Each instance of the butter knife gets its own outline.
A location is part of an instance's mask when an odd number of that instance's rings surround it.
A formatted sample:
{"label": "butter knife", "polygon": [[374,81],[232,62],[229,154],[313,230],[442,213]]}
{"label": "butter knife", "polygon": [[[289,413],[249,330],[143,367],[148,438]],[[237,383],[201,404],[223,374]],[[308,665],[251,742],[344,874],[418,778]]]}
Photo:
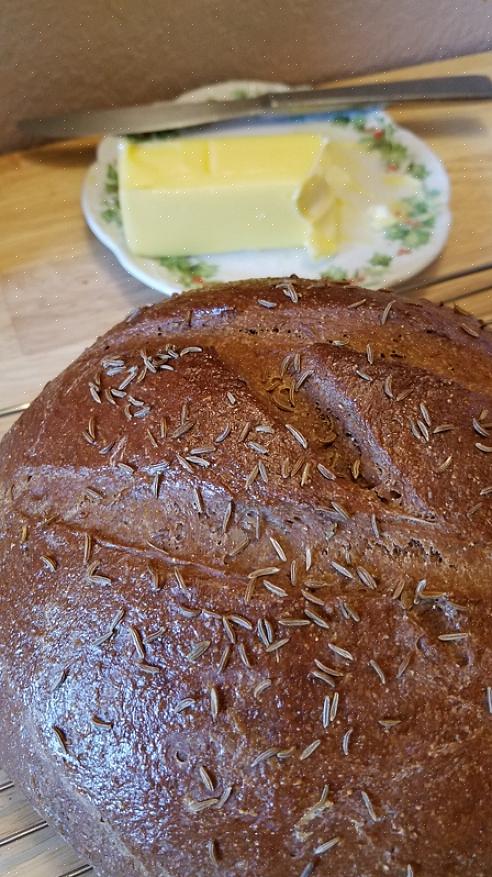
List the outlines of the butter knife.
{"label": "butter knife", "polygon": [[322,89],[305,89],[263,94],[257,97],[237,100],[210,100],[203,102],[185,102],[165,101],[132,107],[81,111],[44,118],[21,119],[18,126],[28,135],[44,139],[70,138],[102,134],[143,134],[188,128],[235,120],[313,115],[343,109],[390,103],[440,101],[487,100],[492,99],[492,83],[489,77],[480,75],[457,76],[426,78]]}

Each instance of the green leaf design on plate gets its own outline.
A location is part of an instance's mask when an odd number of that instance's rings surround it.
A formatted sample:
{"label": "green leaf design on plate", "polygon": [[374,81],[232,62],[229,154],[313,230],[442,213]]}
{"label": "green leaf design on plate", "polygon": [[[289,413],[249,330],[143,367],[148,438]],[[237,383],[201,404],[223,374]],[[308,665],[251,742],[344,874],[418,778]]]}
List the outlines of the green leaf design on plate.
{"label": "green leaf design on plate", "polygon": [[130,141],[136,143],[148,141],[158,140],[175,139],[188,133],[189,133],[189,129],[166,129],[168,130],[134,134],[126,134],[125,138]]}
{"label": "green leaf design on plate", "polygon": [[231,99],[237,100],[248,99],[251,95],[247,88],[242,87],[234,90],[231,95]]}
{"label": "green leaf design on plate", "polygon": [[398,241],[409,251],[428,243],[435,225],[437,209],[433,197],[427,191],[424,194],[403,199],[400,203],[400,208],[397,212],[397,219],[386,228],[385,235],[389,240]]}
{"label": "green leaf design on plate", "polygon": [[407,147],[400,143],[395,138],[395,127],[390,123],[385,123],[379,127],[373,128],[361,141],[369,151],[376,151],[380,153],[388,170],[401,170],[408,158],[408,152]]}
{"label": "green leaf design on plate", "polygon": [[321,277],[333,280],[334,281],[341,281],[349,279],[349,276],[347,270],[341,267],[342,266],[333,265],[328,267],[328,268],[321,272]]}
{"label": "green leaf design on plate", "polygon": [[213,278],[216,274],[217,270],[217,266],[200,260],[192,256],[164,256],[156,259],[159,265],[166,268],[174,277],[177,281],[187,288],[200,285],[206,280]]}
{"label": "green leaf design on plate", "polygon": [[429,171],[427,167],[422,163],[410,162],[407,168],[407,173],[419,180],[425,180],[429,175]]}
{"label": "green leaf design on plate", "polygon": [[385,284],[385,274],[393,262],[394,256],[389,254],[375,251],[372,255],[366,262],[354,271],[343,268],[342,266],[333,264],[321,272],[320,276],[335,281],[349,281],[360,285],[366,288],[378,288]]}
{"label": "green leaf design on plate", "polygon": [[351,126],[355,130],[363,134],[359,141],[369,151],[379,153],[388,171],[400,170],[407,173],[416,179],[424,181],[429,174],[428,168],[422,163],[412,161],[407,147],[398,140],[398,132],[394,124],[388,121],[381,115],[374,115],[370,109],[367,113],[353,112],[342,112],[333,115],[332,122],[339,125]]}
{"label": "green leaf design on plate", "polygon": [[106,192],[111,193],[118,193],[118,173],[114,164],[110,163],[107,167],[106,179],[105,188]]}
{"label": "green leaf design on plate", "polygon": [[119,198],[118,172],[114,163],[108,163],[106,170],[106,174],[104,186],[105,196],[102,203],[103,207],[101,214],[103,220],[108,223],[114,223],[121,226],[122,222],[121,215],[121,210]]}
{"label": "green leaf design on plate", "polygon": [[343,126],[352,126],[355,130],[362,131],[366,131],[366,128],[368,120],[368,116],[366,113],[354,112],[340,112],[334,114],[330,120],[334,123]]}
{"label": "green leaf design on plate", "polygon": [[389,254],[376,251],[367,262],[358,269],[354,275],[353,280],[366,288],[379,288],[386,283],[386,275],[388,270],[392,264],[394,256]]}
{"label": "green leaf design on plate", "polygon": [[384,268],[389,267],[392,261],[392,256],[387,254],[375,252],[371,258],[368,264],[374,267],[380,268]]}

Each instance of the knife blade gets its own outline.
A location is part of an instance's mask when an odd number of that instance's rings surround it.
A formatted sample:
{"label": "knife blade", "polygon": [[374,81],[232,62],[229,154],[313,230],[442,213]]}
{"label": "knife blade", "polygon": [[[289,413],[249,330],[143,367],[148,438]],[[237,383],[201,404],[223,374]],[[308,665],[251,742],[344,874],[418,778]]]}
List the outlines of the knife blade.
{"label": "knife blade", "polygon": [[235,120],[299,116],[324,113],[336,110],[390,103],[432,101],[492,100],[492,83],[489,77],[480,75],[456,76],[427,78],[322,89],[306,89],[268,93],[252,98],[233,100],[210,100],[203,102],[190,102],[162,101],[139,106],[74,112],[45,118],[32,118],[21,120],[19,126],[23,132],[31,136],[53,139],[106,134],[144,134],[188,128]]}

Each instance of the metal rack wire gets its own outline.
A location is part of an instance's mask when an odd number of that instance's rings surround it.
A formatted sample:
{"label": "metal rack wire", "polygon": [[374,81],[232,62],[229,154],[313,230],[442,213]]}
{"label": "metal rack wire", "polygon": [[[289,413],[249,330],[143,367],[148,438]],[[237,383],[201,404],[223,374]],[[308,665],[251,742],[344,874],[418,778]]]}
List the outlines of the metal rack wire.
{"label": "metal rack wire", "polygon": [[[50,827],[45,820],[39,820],[25,828],[10,833],[0,838],[0,850],[21,840],[37,834]],[[56,875],[56,877],[82,877],[84,875],[93,873],[93,868],[89,865],[84,864],[62,874]],[[5,793],[15,790],[15,784],[9,780],[0,785],[0,796]]]}

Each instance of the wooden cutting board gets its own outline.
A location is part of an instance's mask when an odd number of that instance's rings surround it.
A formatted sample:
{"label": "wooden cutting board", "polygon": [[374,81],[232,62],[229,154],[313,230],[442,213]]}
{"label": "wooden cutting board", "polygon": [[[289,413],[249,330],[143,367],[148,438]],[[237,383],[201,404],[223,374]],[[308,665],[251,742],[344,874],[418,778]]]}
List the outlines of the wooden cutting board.
{"label": "wooden cutting board", "polygon": [[[144,287],[124,272],[111,254],[96,241],[86,227],[79,206],[81,182],[94,156],[94,143],[87,141],[55,145],[0,157],[0,190],[3,194],[0,212],[0,409],[30,401],[44,385],[96,337],[138,305],[160,299],[160,295]],[[451,179],[453,223],[446,251],[422,276],[433,278],[492,261],[492,103],[396,108],[392,111],[396,120],[427,141],[445,163]],[[19,790],[0,791],[0,877],[60,877],[81,865],[76,855],[48,828],[6,846],[1,845],[2,838],[36,824],[40,819],[24,800]],[[492,324],[492,270],[425,289],[425,295],[437,301],[456,302]],[[461,73],[492,73],[492,53],[434,63],[392,72],[382,79]],[[10,426],[15,417],[0,418],[0,434]],[[0,773],[0,785],[8,779]]]}

